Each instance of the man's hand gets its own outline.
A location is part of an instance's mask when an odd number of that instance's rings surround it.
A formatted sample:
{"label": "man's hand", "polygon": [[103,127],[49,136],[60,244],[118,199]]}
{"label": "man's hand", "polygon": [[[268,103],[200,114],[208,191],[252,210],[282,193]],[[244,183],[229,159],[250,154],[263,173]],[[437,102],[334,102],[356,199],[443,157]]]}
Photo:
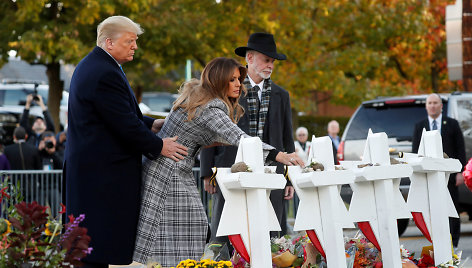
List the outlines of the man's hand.
{"label": "man's hand", "polygon": [[158,133],[161,129],[165,121],[165,119],[158,119],[154,120],[154,121],[152,125],[151,131],[155,133]]}
{"label": "man's hand", "polygon": [[33,100],[33,94],[28,94],[26,98],[25,109],[29,109]]}
{"label": "man's hand", "polygon": [[42,110],[45,111],[47,110],[47,108],[44,103],[42,96],[39,94],[37,94],[38,101],[35,102],[38,103]]}
{"label": "man's hand", "polygon": [[295,153],[288,154],[283,152],[279,152],[276,157],[276,161],[285,165],[289,166],[298,165],[303,168],[305,167],[303,160]]}
{"label": "man's hand", "polygon": [[216,187],[210,184],[210,177],[204,177],[204,190],[210,194],[212,194],[216,193]]}
{"label": "man's hand", "polygon": [[460,173],[456,173],[456,186],[458,186],[464,184],[464,178],[462,174],[462,172],[458,172]]}
{"label": "man's hand", "polygon": [[294,194],[295,191],[293,186],[286,186],[285,189],[284,198],[285,200],[289,200],[293,198]]}
{"label": "man's hand", "polygon": [[187,150],[188,152],[188,148],[176,142],[176,141],[178,137],[177,136],[170,138],[164,138],[163,141],[163,146],[160,154],[171,159],[177,162],[180,160],[184,159],[184,157],[188,155]]}

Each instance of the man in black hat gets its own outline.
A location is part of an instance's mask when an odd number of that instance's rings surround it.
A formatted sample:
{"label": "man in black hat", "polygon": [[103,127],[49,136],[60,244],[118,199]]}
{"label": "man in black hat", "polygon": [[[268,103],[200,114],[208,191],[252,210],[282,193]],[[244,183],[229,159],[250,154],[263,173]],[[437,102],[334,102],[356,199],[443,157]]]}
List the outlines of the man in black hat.
{"label": "man in black hat", "polygon": [[[255,137],[260,137],[262,141],[273,146],[278,150],[290,153],[295,152],[292,132],[291,109],[289,96],[288,92],[274,83],[270,79],[274,66],[275,60],[286,60],[286,55],[277,53],[276,46],[273,35],[265,33],[255,33],[250,36],[247,46],[235,48],[235,53],[239,56],[246,58],[248,74],[243,83],[248,90],[247,96],[241,96],[240,103],[245,108],[245,113],[237,125],[248,134]],[[201,176],[204,180],[206,191],[213,195],[213,204],[211,224],[211,240],[216,241],[229,242],[227,237],[215,237],[224,203],[224,199],[218,186],[210,185],[211,167],[230,167],[234,162],[237,150],[235,146],[210,147],[202,151],[200,157]],[[293,197],[294,191],[293,186],[289,185],[283,190],[272,190],[270,198],[282,229],[281,235],[286,234],[286,225],[284,200],[288,200]],[[283,165],[274,163],[277,167],[277,173],[283,174],[284,169]]]}

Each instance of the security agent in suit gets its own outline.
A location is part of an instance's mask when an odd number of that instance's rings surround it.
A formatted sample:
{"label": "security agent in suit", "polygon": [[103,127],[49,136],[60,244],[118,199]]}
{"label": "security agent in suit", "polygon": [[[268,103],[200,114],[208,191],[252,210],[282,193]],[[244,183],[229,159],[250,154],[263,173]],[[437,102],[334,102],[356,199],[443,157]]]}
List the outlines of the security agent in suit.
{"label": "security agent in suit", "polygon": [[[412,151],[417,154],[423,128],[427,130],[439,130],[442,137],[442,143],[444,152],[451,158],[454,158],[459,160],[464,167],[466,164],[465,147],[463,134],[457,121],[442,114],[442,100],[438,94],[430,94],[427,98],[426,103],[426,107],[428,118],[416,124],[413,136]],[[456,210],[458,210],[459,195],[458,186],[464,182],[461,171],[460,173],[451,174],[448,183],[448,188],[455,206]],[[453,246],[457,248],[460,236],[460,218],[449,218],[450,230],[452,237]]]}
{"label": "security agent in suit", "polygon": [[[13,133],[14,143],[5,147],[4,153],[10,163],[12,170],[38,170],[42,169],[41,158],[38,149],[33,145],[25,142],[28,137],[26,130],[20,126],[16,127]],[[21,192],[22,196],[28,201],[32,200],[31,191],[26,190],[29,187],[22,187]],[[26,175],[26,181],[33,181],[34,179],[32,174],[28,174],[30,175]],[[34,191],[38,190],[34,184],[29,186],[34,188]]]}
{"label": "security agent in suit", "polygon": [[26,130],[20,126],[15,128],[13,135],[14,140],[14,144],[9,145],[4,148],[4,153],[9,161],[11,166],[11,170],[38,170],[42,169],[41,159],[39,153],[38,149],[34,146],[30,144],[25,142],[28,136],[27,137]]}
{"label": "security agent in suit", "polygon": [[85,213],[85,220],[80,224],[88,229],[88,234],[91,238],[90,246],[94,250],[84,259],[85,267],[108,267],[108,264],[128,264],[132,262],[141,197],[141,167],[143,153],[149,158],[155,158],[160,154],[177,161],[187,154],[187,148],[175,142],[177,137],[162,139],[154,134],[162,127],[163,122],[142,115],[121,65],[132,60],[137,46],[136,41],[142,30],[138,24],[123,16],[112,16],[99,23],[97,30],[97,46],[77,66],[72,77],[69,96],[67,145],[65,154],[64,175],[66,182],[66,198],[67,214],[79,215]]}
{"label": "security agent in suit", "polygon": [[[270,79],[275,60],[286,60],[286,55],[277,53],[273,35],[265,33],[255,33],[250,36],[246,47],[237,47],[234,52],[239,56],[246,57],[248,72],[244,85],[248,90],[248,96],[241,96],[240,103],[245,108],[245,113],[238,123],[239,127],[249,135],[261,137],[262,141],[273,146],[278,150],[290,153],[295,151],[292,132],[291,109],[289,96],[288,92],[274,83]],[[229,242],[228,237],[215,237],[224,204],[224,199],[218,186],[210,185],[211,167],[230,167],[234,162],[237,150],[236,146],[226,146],[205,149],[201,153],[200,158],[201,176],[204,180],[205,189],[208,193],[213,194],[213,206],[211,222],[211,240],[216,241]],[[293,186],[288,186],[283,190],[272,190],[270,198],[282,229],[282,233],[286,232],[286,224],[283,220],[285,213],[284,200],[292,199],[294,192]],[[283,165],[277,163],[277,173],[283,173],[284,169]]]}

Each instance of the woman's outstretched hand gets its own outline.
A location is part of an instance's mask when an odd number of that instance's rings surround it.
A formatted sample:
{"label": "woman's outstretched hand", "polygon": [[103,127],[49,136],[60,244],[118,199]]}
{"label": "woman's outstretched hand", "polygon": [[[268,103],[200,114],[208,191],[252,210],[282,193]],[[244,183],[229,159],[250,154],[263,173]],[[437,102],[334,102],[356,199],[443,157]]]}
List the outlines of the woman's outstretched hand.
{"label": "woman's outstretched hand", "polygon": [[279,152],[276,157],[276,161],[288,166],[291,166],[298,165],[303,168],[305,167],[305,165],[303,161],[295,152],[293,153],[288,154],[283,152]]}

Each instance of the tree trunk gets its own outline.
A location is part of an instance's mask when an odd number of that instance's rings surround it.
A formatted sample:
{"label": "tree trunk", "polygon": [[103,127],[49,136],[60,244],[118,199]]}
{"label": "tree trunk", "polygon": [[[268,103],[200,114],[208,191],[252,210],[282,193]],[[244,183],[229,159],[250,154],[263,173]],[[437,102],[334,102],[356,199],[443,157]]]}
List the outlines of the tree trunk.
{"label": "tree trunk", "polygon": [[59,116],[60,108],[60,104],[62,97],[63,85],[63,81],[60,80],[60,63],[54,62],[55,63],[46,64],[47,69],[46,74],[48,78],[49,85],[48,98],[48,109],[52,117],[53,121],[55,125],[55,131],[56,133],[60,131],[60,125],[61,127]]}

